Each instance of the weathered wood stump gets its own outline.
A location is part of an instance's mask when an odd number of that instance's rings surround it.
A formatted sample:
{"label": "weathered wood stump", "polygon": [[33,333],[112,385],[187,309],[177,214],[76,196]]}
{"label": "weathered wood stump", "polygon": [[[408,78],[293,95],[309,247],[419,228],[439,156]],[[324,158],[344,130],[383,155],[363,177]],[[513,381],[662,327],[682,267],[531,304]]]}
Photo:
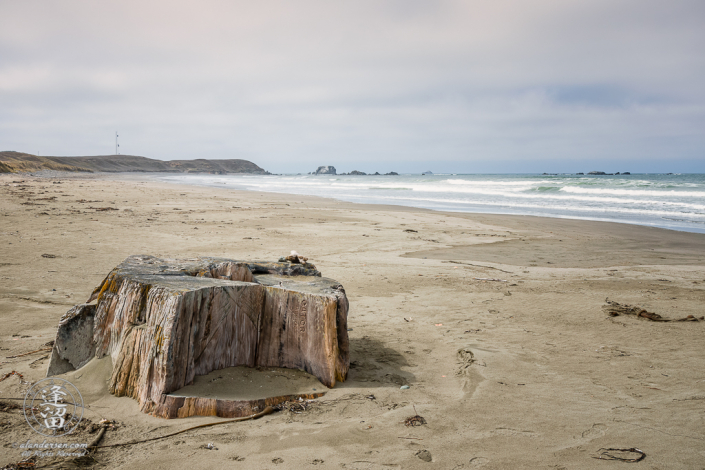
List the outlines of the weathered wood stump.
{"label": "weathered wood stump", "polygon": [[279,397],[237,402],[209,398],[169,396],[169,394],[193,382],[195,376],[228,367],[240,366],[283,367],[303,370],[315,376],[329,388],[346,379],[349,366],[347,323],[348,302],[343,287],[334,280],[322,277],[312,264],[246,262],[214,258],[203,258],[183,260],[161,259],[149,256],[131,256],[114,269],[93,293],[87,304],[77,305],[64,315],[60,321],[47,375],[58,375],[81,367],[94,357],[111,356],[113,367],[108,390],[116,396],[127,396],[138,399],[141,411],[165,418],[205,415],[229,417],[243,416],[293,397]]}

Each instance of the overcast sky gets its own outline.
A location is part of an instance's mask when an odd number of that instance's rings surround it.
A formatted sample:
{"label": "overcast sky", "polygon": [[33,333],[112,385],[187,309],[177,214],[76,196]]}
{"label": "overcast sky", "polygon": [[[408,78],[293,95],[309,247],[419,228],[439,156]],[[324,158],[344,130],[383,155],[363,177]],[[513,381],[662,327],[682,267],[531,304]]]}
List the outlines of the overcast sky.
{"label": "overcast sky", "polygon": [[272,172],[308,172],[320,165],[335,165],[338,171],[459,172],[509,172],[644,171],[705,172],[705,1],[593,0],[381,1],[118,1],[30,1],[0,0],[0,148],[44,155],[113,155],[115,130],[120,134],[121,153],[161,159],[246,158]]}

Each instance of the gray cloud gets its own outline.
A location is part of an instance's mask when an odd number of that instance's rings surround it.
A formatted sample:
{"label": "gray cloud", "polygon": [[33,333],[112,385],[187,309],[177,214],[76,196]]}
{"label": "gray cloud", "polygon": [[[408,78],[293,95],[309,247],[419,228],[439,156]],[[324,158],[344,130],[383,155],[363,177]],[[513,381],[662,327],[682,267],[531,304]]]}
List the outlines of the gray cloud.
{"label": "gray cloud", "polygon": [[636,171],[705,171],[705,107],[704,4],[699,1],[501,1],[219,2],[0,2],[0,147],[42,154],[75,155],[112,153],[114,130],[120,131],[123,152],[158,158],[248,158],[273,172],[308,171],[320,164],[335,164],[339,169],[418,171],[433,167],[443,171],[576,171],[599,162]]}

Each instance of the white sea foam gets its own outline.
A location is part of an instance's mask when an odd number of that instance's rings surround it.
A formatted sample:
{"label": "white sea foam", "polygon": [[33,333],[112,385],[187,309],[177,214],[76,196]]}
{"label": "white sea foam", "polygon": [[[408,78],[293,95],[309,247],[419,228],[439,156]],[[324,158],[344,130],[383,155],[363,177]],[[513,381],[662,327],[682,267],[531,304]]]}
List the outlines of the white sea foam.
{"label": "white sea foam", "polygon": [[705,175],[639,175],[614,177],[523,175],[453,175],[452,179],[445,175],[355,176],[273,175],[170,175],[156,177],[162,180],[181,183],[241,189],[330,197],[348,201],[403,205],[453,211],[524,214],[624,222],[665,227],[681,230],[705,232]]}
{"label": "white sea foam", "polygon": [[666,197],[671,196],[680,197],[705,198],[705,192],[697,191],[687,191],[671,189],[657,190],[626,189],[610,188],[592,188],[569,186],[564,187],[560,190],[571,193],[588,194],[600,194],[626,196],[649,196]]}

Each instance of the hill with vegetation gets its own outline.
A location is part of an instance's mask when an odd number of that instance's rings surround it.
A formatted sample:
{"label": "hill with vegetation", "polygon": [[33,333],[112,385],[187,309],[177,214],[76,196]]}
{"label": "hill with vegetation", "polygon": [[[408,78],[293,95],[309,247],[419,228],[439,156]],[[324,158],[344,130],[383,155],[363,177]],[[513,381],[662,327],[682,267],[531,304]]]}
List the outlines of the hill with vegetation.
{"label": "hill with vegetation", "polygon": [[123,155],[114,155],[71,157],[40,156],[14,151],[1,151],[0,156],[0,173],[15,173],[48,170],[78,172],[157,172],[225,174],[230,173],[269,174],[268,172],[248,160],[236,159],[214,160],[204,159],[163,161],[139,156]]}

